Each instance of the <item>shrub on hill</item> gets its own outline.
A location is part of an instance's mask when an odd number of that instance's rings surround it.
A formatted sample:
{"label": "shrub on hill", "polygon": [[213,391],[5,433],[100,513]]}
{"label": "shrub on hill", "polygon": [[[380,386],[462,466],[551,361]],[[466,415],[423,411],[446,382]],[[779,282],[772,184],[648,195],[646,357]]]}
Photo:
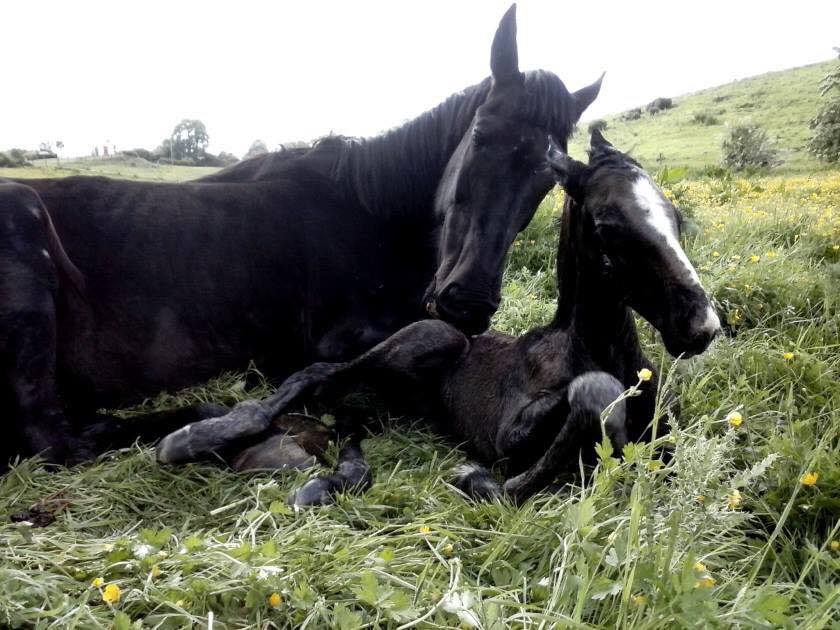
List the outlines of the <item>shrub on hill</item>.
{"label": "shrub on hill", "polygon": [[596,131],[604,131],[609,127],[606,121],[602,119],[597,119],[593,121],[588,125],[588,131],[590,135]]}
{"label": "shrub on hill", "polygon": [[737,171],[752,168],[772,167],[778,164],[777,153],[771,143],[766,131],[758,125],[752,124],[732,126],[722,144],[723,156],[723,165]]}
{"label": "shrub on hill", "polygon": [[817,115],[810,123],[810,128],[815,132],[808,145],[810,152],[822,161],[833,163],[840,162],[840,96],[825,104]]}
{"label": "shrub on hill", "polygon": [[620,119],[624,121],[628,121],[637,120],[641,118],[642,112],[641,108],[635,108],[621,114]]}
{"label": "shrub on hill", "polygon": [[692,121],[693,123],[706,126],[711,126],[715,125],[720,124],[719,119],[714,115],[710,113],[706,112],[698,112],[693,116]]}
{"label": "shrub on hill", "polygon": [[[822,161],[833,163],[840,162],[840,64],[822,79],[820,92],[824,96],[834,93],[834,97],[825,103],[815,118],[810,121],[810,127],[814,133],[809,143],[808,150]],[[840,53],[840,48],[835,48],[836,52]]]}
{"label": "shrub on hill", "polygon": [[673,99],[665,97],[661,97],[655,99],[645,107],[650,114],[654,115],[662,111],[669,109],[673,107]]}

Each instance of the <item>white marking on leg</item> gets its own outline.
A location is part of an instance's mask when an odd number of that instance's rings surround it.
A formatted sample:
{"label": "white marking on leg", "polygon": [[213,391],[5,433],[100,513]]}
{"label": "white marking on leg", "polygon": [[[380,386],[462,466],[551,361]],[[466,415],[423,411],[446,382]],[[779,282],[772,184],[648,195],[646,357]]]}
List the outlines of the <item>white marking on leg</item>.
{"label": "white marking on leg", "polygon": [[642,175],[633,183],[633,190],[639,205],[647,210],[646,222],[664,238],[667,245],[672,251],[677,259],[688,271],[692,280],[698,285],[702,287],[698,274],[684,252],[677,238],[676,230],[668,216],[664,199],[647,176]]}

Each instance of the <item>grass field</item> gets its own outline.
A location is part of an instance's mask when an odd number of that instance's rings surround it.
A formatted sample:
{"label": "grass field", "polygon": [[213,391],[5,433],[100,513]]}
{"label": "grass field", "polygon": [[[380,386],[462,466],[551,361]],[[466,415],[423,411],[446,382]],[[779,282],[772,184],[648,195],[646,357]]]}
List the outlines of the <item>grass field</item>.
{"label": "grass field", "polygon": [[[781,175],[662,178],[666,189],[690,217],[685,246],[728,327],[705,355],[677,364],[666,356],[649,325],[641,324],[648,355],[661,362],[681,400],[683,414],[667,437],[676,454],[666,465],[655,458],[650,444],[627,449],[624,460],[602,459],[591,483],[535,499],[518,508],[504,502],[474,505],[446,483],[463,454],[419,425],[379,414],[383,430],[363,443],[376,474],[374,487],[363,496],[342,496],[336,506],[293,513],[284,505],[290,490],[310,476],[296,473],[239,475],[204,464],[177,469],[156,466],[151,450],[136,447],[76,469],[49,473],[27,460],[0,481],[0,627],[158,628],[387,627],[652,628],[697,627],[782,628],[839,628],[840,612],[840,170],[808,169],[805,156]],[[553,314],[555,222],[561,199],[552,193],[513,249],[495,327],[515,334],[546,321]],[[233,374],[189,391],[148,401],[146,408],[165,408],[200,400],[235,401],[268,393],[265,385],[248,390],[244,375]],[[7,522],[9,515],[57,492],[70,505],[44,530]],[[679,157],[680,142],[657,130],[679,164],[697,167],[707,162],[698,139]],[[628,147],[628,138],[615,134],[616,145]]]}
{"label": "grass field", "polygon": [[62,161],[60,165],[55,159],[35,161],[32,166],[17,168],[0,168],[0,177],[23,178],[67,177],[78,175],[91,175],[164,182],[175,182],[193,179],[220,170],[212,167],[191,167],[172,165],[157,165],[141,158],[91,158]]}
{"label": "grass field", "polygon": [[[664,166],[686,166],[697,170],[717,163],[721,160],[720,146],[728,126],[750,122],[764,127],[777,147],[785,171],[809,172],[825,168],[806,152],[806,145],[811,133],[808,124],[820,108],[819,81],[836,62],[829,62],[762,75],[675,98],[673,108],[653,116],[645,112],[639,120],[621,120],[621,115],[606,117],[607,127],[605,133],[613,143],[631,152],[649,169],[655,170]],[[576,153],[582,153],[585,145],[584,134],[580,134],[569,148]],[[694,122],[697,114],[704,114],[714,119],[713,124]],[[662,94],[666,98],[676,95]]]}

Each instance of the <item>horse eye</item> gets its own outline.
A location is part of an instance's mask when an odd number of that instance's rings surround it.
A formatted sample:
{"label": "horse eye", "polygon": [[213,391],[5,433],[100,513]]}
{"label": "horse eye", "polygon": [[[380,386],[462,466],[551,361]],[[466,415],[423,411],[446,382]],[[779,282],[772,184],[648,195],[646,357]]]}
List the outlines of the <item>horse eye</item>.
{"label": "horse eye", "polygon": [[486,139],[484,135],[476,130],[474,130],[472,134],[472,143],[475,148],[480,148],[484,147],[486,143]]}

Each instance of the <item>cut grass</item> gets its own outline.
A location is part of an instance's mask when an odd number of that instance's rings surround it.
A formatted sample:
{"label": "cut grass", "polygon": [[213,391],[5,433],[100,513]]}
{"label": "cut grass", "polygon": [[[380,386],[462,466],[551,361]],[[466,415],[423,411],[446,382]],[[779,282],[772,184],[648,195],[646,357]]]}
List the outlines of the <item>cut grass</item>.
{"label": "cut grass", "polygon": [[[667,439],[675,448],[674,460],[662,465],[649,445],[630,447],[623,462],[604,458],[591,484],[538,498],[518,508],[506,503],[471,504],[447,483],[452,468],[465,460],[461,452],[422,427],[382,416],[383,431],[363,444],[376,474],[373,488],[362,496],[341,496],[337,506],[294,513],[284,504],[289,492],[311,473],[237,474],[208,465],[160,468],[149,449],[132,448],[76,469],[47,472],[28,460],[0,480],[0,624],[15,627],[185,627],[206,625],[212,614],[216,628],[317,627],[398,627],[419,619],[424,627],[606,627],[661,628],[708,626],[835,628],[840,609],[840,552],[832,547],[840,530],[840,344],[838,311],[840,172],[809,178],[779,177],[728,181],[705,179],[671,183],[669,193],[680,200],[695,224],[688,251],[729,324],[729,334],[691,362],[671,362],[645,323],[642,336],[650,356],[669,370],[684,412]],[[561,201],[552,194],[513,250],[496,328],[516,333],[547,320],[553,313],[555,221]],[[227,375],[199,388],[150,400],[143,408],[157,410],[209,399],[228,403],[269,392],[265,382],[248,391],[243,375]],[[9,515],[61,490],[72,504],[45,530],[8,522]],[[111,583],[121,588],[120,602],[103,603],[102,589]],[[745,420],[735,429],[725,419],[735,409]],[[800,483],[807,472],[819,473],[815,486]]]}

